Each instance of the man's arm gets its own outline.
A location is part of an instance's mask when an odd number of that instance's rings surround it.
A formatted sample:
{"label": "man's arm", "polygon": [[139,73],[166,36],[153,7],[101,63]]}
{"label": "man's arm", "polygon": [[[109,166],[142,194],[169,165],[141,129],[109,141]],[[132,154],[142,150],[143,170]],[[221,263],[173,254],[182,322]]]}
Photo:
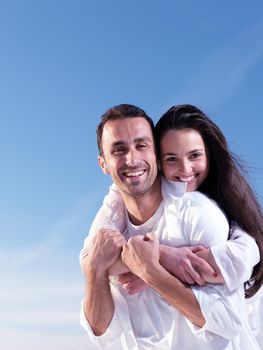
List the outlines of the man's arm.
{"label": "man's arm", "polygon": [[114,310],[114,304],[110,289],[109,280],[109,268],[118,258],[121,252],[122,247],[125,242],[123,235],[117,231],[106,229],[100,229],[92,239],[91,244],[92,248],[89,253],[83,258],[82,265],[85,277],[85,292],[83,306],[85,316],[91,327],[95,335],[102,335],[106,330],[113,316]]}
{"label": "man's arm", "polygon": [[84,312],[85,316],[91,327],[95,335],[99,336],[103,334],[106,330],[112,318],[114,311],[114,304],[111,293],[109,284],[109,280],[107,274],[102,273],[102,274],[94,272],[87,272],[86,279],[85,290],[85,294],[83,304]]}
{"label": "man's arm", "polygon": [[[182,282],[188,284],[197,284],[201,286],[206,283],[217,284],[223,284],[224,280],[211,252],[211,250],[200,245],[185,247],[175,247],[163,245],[159,245],[159,249],[160,257],[159,262],[165,269]],[[114,275],[119,275],[119,282],[128,293],[132,295],[137,293],[149,287],[143,280],[128,270],[128,268],[119,260],[110,269],[110,274],[112,271]]]}
{"label": "man's arm", "polygon": [[[210,248],[203,248],[199,245],[186,247],[176,247],[160,244],[159,248],[160,256],[160,263],[165,269],[176,277],[180,279],[183,283],[204,285],[206,283],[224,283],[224,279],[211,252]],[[110,275],[120,275],[129,272],[129,270],[120,257],[119,257],[108,270]],[[80,263],[83,271],[83,260],[89,253],[90,249],[89,244],[82,250],[82,255],[80,258]]]}
{"label": "man's arm", "polygon": [[165,270],[160,264],[154,268],[143,275],[143,279],[149,286],[153,288],[170,304],[177,309],[177,310],[194,324],[200,327],[200,328],[204,326],[205,320],[198,303],[190,287],[184,284],[178,279]]}
{"label": "man's arm", "polygon": [[175,277],[173,276],[162,267],[159,262],[159,243],[154,234],[150,233],[145,236],[139,236],[133,237],[123,246],[122,259],[131,271],[145,281],[149,286],[153,288],[169,303],[173,306],[193,323],[201,327],[206,323],[198,303],[191,289],[187,286],[186,286]]}

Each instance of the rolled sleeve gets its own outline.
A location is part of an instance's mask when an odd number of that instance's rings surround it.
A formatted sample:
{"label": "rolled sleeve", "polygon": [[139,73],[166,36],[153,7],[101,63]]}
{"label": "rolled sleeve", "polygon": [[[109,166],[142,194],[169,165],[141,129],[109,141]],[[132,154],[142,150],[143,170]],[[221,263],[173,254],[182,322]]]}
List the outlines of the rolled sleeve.
{"label": "rolled sleeve", "polygon": [[81,305],[80,318],[80,323],[81,325],[87,333],[90,341],[92,344],[96,345],[97,349],[105,349],[114,350],[122,348],[121,335],[122,337],[122,328],[119,321],[115,311],[112,319],[106,331],[102,335],[98,336],[96,336],[93,332],[91,327],[86,318],[84,312],[83,303],[83,301]]}
{"label": "rolled sleeve", "polygon": [[218,286],[208,286],[208,285],[201,288],[197,286],[192,286],[193,292],[200,306],[203,315],[206,321],[205,325],[201,328],[194,325],[189,321],[188,322],[192,332],[198,337],[207,342],[211,341],[215,335],[227,339],[232,339],[240,333],[242,328],[242,323],[245,316],[244,310],[244,306],[241,295],[242,291],[238,291],[231,293],[225,290],[223,291],[224,287]]}
{"label": "rolled sleeve", "polygon": [[103,335],[97,336],[94,334],[86,318],[84,313],[83,302],[82,302],[80,314],[80,323],[87,333],[89,338],[90,343],[96,345],[97,349],[118,350],[118,349],[127,350],[139,350],[139,348],[132,327],[128,307],[126,301],[123,297],[120,292],[116,287],[112,280],[111,283],[111,290],[115,306],[113,316],[111,321],[109,324],[107,329]]}
{"label": "rolled sleeve", "polygon": [[213,246],[211,247],[211,251],[223,277],[226,285],[229,290],[232,291],[238,288],[250,279],[253,268],[259,261],[260,257],[259,253],[259,249],[254,239],[245,232],[238,227],[234,229],[231,235],[231,239],[224,244]]}

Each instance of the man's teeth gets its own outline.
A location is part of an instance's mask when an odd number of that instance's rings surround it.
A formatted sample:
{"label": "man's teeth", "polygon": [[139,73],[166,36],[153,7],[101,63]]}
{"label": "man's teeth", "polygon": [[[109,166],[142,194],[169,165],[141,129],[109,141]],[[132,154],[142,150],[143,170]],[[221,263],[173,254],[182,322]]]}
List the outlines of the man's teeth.
{"label": "man's teeth", "polygon": [[144,173],[144,170],[140,170],[142,171],[136,171],[125,173],[125,176],[129,177],[133,177],[140,176]]}
{"label": "man's teeth", "polygon": [[185,177],[179,177],[179,180],[185,182],[189,182],[193,180],[196,176],[197,175],[191,175],[193,176]]}

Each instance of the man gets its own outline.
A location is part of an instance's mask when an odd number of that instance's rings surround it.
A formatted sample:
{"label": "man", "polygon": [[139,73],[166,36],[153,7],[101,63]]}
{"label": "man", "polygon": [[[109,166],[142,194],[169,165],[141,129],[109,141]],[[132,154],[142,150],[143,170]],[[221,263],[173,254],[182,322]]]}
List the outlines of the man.
{"label": "man", "polygon": [[[104,173],[110,174],[125,204],[127,211],[127,225],[124,233],[109,229],[100,229],[92,239],[92,248],[83,261],[86,284],[82,313],[82,324],[87,331],[92,342],[103,349],[241,349],[239,332],[248,330],[243,325],[242,302],[242,290],[229,294],[222,286],[200,288],[196,286],[190,289],[163,268],[159,261],[159,240],[172,238],[169,209],[171,211],[171,203],[162,197],[160,179],[158,175],[153,135],[153,124],[149,117],[139,108],[128,105],[120,105],[108,111],[103,117],[97,133],[100,152],[99,163]],[[150,288],[138,295],[131,296],[119,287],[115,280],[109,278],[109,269],[121,259],[129,270],[146,282]],[[198,216],[200,232],[204,232],[202,244],[205,244],[209,230],[214,224],[214,238],[209,240],[213,245],[227,240],[228,226],[225,218],[216,206],[210,207],[208,215],[208,224]],[[182,233],[176,239],[187,244],[187,238],[183,235],[183,231],[178,222],[173,221],[173,231],[178,224],[178,232]],[[257,349],[256,345],[251,341],[250,348]],[[197,201],[210,201],[204,197]],[[185,206],[184,211],[190,210]]]}

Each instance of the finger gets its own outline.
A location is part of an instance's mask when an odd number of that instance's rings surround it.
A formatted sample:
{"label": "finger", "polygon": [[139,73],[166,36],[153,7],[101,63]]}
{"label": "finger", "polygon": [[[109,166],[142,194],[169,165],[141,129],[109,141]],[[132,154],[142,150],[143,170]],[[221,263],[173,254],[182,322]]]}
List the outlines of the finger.
{"label": "finger", "polygon": [[199,251],[204,250],[207,248],[201,245],[194,245],[196,246],[191,246],[189,247],[193,253],[195,253]]}
{"label": "finger", "polygon": [[140,292],[145,289],[149,287],[148,286],[145,282],[138,278],[138,279],[131,283],[129,283],[128,282],[127,287],[129,291],[129,294],[134,294]]}
{"label": "finger", "polygon": [[122,286],[122,288],[129,291],[129,288],[127,283],[123,283]]}
{"label": "finger", "polygon": [[119,238],[115,241],[117,241],[118,246],[122,247],[125,243],[126,245],[126,240],[122,237],[123,238]]}
{"label": "finger", "polygon": [[148,233],[144,236],[144,237],[152,240],[156,240],[157,238],[154,232],[150,232]]}
{"label": "finger", "polygon": [[183,270],[183,272],[178,274],[178,278],[183,282],[189,284],[195,284],[195,282],[193,278],[191,276],[187,271]]}
{"label": "finger", "polygon": [[212,276],[214,276],[216,272],[215,271],[205,260],[195,255],[196,256],[191,257],[191,259],[192,265],[196,266],[201,269],[207,273]]}
{"label": "finger", "polygon": [[204,280],[203,279],[199,273],[199,272],[194,265],[193,267],[193,262],[190,260],[187,261],[182,263],[182,269],[190,275],[193,281],[199,285],[203,285],[204,284]]}
{"label": "finger", "polygon": [[206,283],[204,279],[200,276],[199,282],[196,283],[200,286],[204,286]]}
{"label": "finger", "polygon": [[201,275],[194,270],[190,270],[192,271],[190,272],[189,273],[192,278],[194,282],[195,283],[199,285],[199,286],[203,286],[205,283],[204,279],[201,276]]}
{"label": "finger", "polygon": [[125,273],[118,276],[118,281],[121,283],[123,283],[127,281],[127,276]]}
{"label": "finger", "polygon": [[120,256],[123,262],[125,262],[125,260],[126,248],[127,250],[126,245],[125,243],[122,248],[122,250]]}
{"label": "finger", "polygon": [[130,288],[128,291],[129,294],[132,295],[139,293],[148,288],[150,288],[145,284],[146,285],[135,286]]}
{"label": "finger", "polygon": [[121,275],[119,275],[119,279],[118,277],[119,282],[123,283],[124,282],[128,282],[133,281],[137,279],[138,279],[138,277],[132,273],[130,272],[126,272],[128,273],[125,273]]}
{"label": "finger", "polygon": [[143,241],[145,237],[144,235],[137,235],[129,238],[127,243],[129,244],[133,244],[131,243],[138,241]]}
{"label": "finger", "polygon": [[124,235],[120,232],[119,231],[109,230],[108,232],[107,230],[108,237],[110,237],[112,239],[120,239],[125,240],[125,239]]}
{"label": "finger", "polygon": [[122,287],[127,290],[131,290],[132,289],[136,290],[140,289],[143,285],[143,284],[137,281],[138,282],[128,282],[122,283]]}

